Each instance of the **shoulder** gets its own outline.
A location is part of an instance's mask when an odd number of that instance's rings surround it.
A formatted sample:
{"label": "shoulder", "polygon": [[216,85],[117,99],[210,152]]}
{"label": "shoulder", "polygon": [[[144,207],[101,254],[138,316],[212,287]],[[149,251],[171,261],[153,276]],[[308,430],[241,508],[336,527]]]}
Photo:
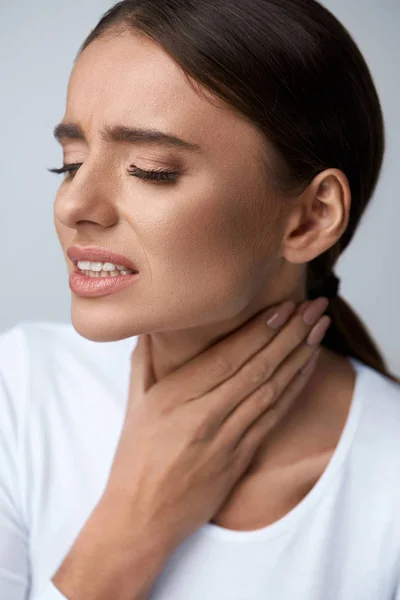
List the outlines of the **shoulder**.
{"label": "shoulder", "polygon": [[71,323],[36,321],[23,321],[0,333],[0,377],[12,398],[14,403],[21,404],[28,402],[35,403],[42,397],[44,403],[54,396],[54,390],[60,389],[65,390],[65,384],[78,386],[83,381],[89,384],[96,381],[103,382],[108,380],[118,386],[119,378],[127,377],[128,373],[130,353],[138,338],[134,337],[112,342],[94,342],[85,338],[78,334]]}
{"label": "shoulder", "polygon": [[66,358],[86,358],[91,356],[95,358],[108,357],[113,353],[124,353],[134,347],[137,337],[135,336],[125,339],[112,342],[94,342],[78,334],[71,323],[67,322],[23,321],[0,333],[0,367],[4,364],[8,366],[17,364],[22,365],[28,358],[41,360],[48,359],[54,361],[61,357]]}
{"label": "shoulder", "polygon": [[[136,337],[108,343],[96,343],[80,336],[70,323],[39,322],[22,322],[0,333],[0,456],[7,457],[10,473],[20,472],[21,481],[28,481],[25,486],[27,499],[33,481],[37,481],[47,459],[54,462],[57,449],[57,457],[68,455],[72,446],[84,448],[90,435],[94,443],[102,443],[107,446],[107,436],[113,440],[122,418],[129,382],[130,351],[134,346]],[[48,444],[52,445],[54,456],[48,453]],[[87,423],[92,422],[92,427],[87,431]],[[20,464],[17,470],[16,461]]]}
{"label": "shoulder", "polygon": [[66,323],[36,322],[27,321],[16,324],[0,333],[0,373],[3,380],[14,390],[23,391],[28,385],[34,371],[34,367],[40,365],[38,375],[43,374],[57,359],[59,355],[68,345],[71,334],[71,327]]}
{"label": "shoulder", "polygon": [[15,361],[21,361],[23,356],[31,355],[40,358],[52,356],[61,352],[66,352],[74,350],[84,352],[97,346],[97,344],[80,336],[74,329],[71,323],[64,322],[28,321],[23,321],[0,333],[0,366],[4,360],[7,364],[7,355]]}
{"label": "shoulder", "polygon": [[373,430],[377,436],[388,435],[390,440],[395,433],[400,445],[399,426],[400,428],[400,384],[393,381],[381,373],[366,365],[356,360],[357,376],[355,394],[357,394],[359,402],[361,406],[360,417],[361,424],[369,429],[371,434]]}
{"label": "shoulder", "polygon": [[16,361],[20,362],[29,350],[33,347],[39,347],[45,351],[56,343],[65,341],[71,334],[73,330],[72,325],[65,323],[58,323],[35,321],[22,321],[1,332],[0,333],[0,365],[6,364]]}
{"label": "shoulder", "polygon": [[366,478],[371,481],[373,486],[390,495],[396,493],[400,499],[400,385],[372,368],[356,360],[355,367],[357,371],[356,385],[354,394],[353,419],[355,431],[353,442],[352,454],[356,462],[357,467]]}

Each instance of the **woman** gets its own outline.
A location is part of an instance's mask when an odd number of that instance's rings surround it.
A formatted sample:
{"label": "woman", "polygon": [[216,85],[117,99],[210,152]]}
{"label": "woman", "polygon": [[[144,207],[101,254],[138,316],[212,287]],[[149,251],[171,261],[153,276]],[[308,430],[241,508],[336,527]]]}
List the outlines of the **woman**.
{"label": "woman", "polygon": [[[0,597],[15,600],[27,597],[43,600],[90,598],[141,599],[336,599],[400,599],[399,490],[395,485],[400,465],[400,387],[362,323],[340,296],[333,266],[352,238],[377,184],[384,153],[383,117],[369,69],[350,35],[331,13],[313,0],[190,0],[124,0],[109,10],[82,45],[69,81],[65,116],[54,132],[63,147],[65,176],[55,202],[55,225],[69,273],[73,327],[48,323],[24,324],[3,333],[0,342],[3,419],[0,440],[5,458],[0,483]],[[263,311],[281,305],[281,313],[269,323],[286,327],[282,330],[262,327]],[[295,375],[314,355],[314,371],[301,385]],[[257,386],[256,404],[245,403]],[[330,323],[316,362],[315,351]]]}

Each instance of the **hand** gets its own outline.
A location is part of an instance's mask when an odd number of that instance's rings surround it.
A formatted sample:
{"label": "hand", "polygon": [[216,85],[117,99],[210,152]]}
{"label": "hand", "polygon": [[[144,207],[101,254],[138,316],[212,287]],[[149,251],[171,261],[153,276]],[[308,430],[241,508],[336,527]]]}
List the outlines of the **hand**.
{"label": "hand", "polygon": [[[292,301],[279,306],[290,320],[280,331],[267,326],[264,311],[223,339],[154,384],[148,335],[141,335],[131,356],[131,374],[128,403],[124,423],[105,492],[126,510],[125,524],[129,532],[129,514],[135,524],[140,523],[150,535],[155,535],[169,552],[204,523],[211,519],[226,500],[234,486],[245,472],[260,445],[285,416],[311,375],[319,352],[319,344],[330,323],[330,318],[326,315],[317,321],[328,305],[328,299],[320,298],[314,302],[308,301],[297,308]],[[314,326],[303,321],[302,313],[312,305],[317,313]],[[314,345],[308,345],[306,339],[314,341]]]}

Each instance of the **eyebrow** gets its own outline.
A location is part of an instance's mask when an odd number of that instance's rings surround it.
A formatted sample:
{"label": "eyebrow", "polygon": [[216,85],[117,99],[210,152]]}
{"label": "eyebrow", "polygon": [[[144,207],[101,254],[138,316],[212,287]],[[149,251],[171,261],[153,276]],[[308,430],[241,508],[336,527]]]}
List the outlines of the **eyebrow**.
{"label": "eyebrow", "polygon": [[[109,127],[107,126],[100,131],[101,138],[107,142],[127,142],[133,144],[151,144],[198,152],[202,149],[197,144],[183,140],[173,135],[155,129],[143,127],[144,128],[135,128],[124,126],[117,126]],[[60,123],[55,126],[53,133],[56,140],[60,142],[67,139],[74,139],[85,140],[85,136],[82,129],[79,125],[72,123]]]}

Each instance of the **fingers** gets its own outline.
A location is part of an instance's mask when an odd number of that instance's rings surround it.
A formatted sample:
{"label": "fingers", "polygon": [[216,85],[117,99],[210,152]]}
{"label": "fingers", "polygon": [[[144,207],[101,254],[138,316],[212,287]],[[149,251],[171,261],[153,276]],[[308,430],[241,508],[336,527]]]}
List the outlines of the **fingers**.
{"label": "fingers", "polygon": [[260,446],[274,428],[275,429],[288,413],[297,398],[309,380],[316,367],[320,353],[320,348],[316,349],[313,354],[305,369],[300,369],[292,379],[279,399],[272,407],[260,412],[257,419],[244,431],[234,440],[227,447],[233,454],[233,464],[237,463],[236,467],[243,471],[248,468]]}
{"label": "fingers", "polygon": [[[277,335],[278,329],[268,327],[266,313],[276,312],[279,308],[281,315],[281,321],[287,320],[297,307],[293,301],[287,301],[279,305],[261,312],[235,331],[228,334],[223,340],[218,342],[171,373],[157,383],[157,387],[162,386],[163,395],[167,398],[171,398],[171,402],[181,402],[199,397],[210,391],[232,376],[242,365]],[[180,395],[177,397],[177,389]]]}
{"label": "fingers", "polygon": [[328,316],[321,317],[329,305],[329,300],[324,297],[320,297],[307,307],[305,312],[304,307],[300,307],[295,316],[282,331],[280,335],[275,337],[265,350],[264,348],[257,356],[257,360],[264,361],[264,368],[272,374],[274,371],[274,365],[279,366],[298,346],[304,342],[306,337],[312,333],[311,340],[315,337],[315,329],[317,333],[321,329],[320,320],[329,325],[330,319]]}
{"label": "fingers", "polygon": [[[307,324],[303,319],[303,307],[300,307],[292,317],[290,321],[277,336],[240,368],[236,374],[202,399],[202,410],[207,410],[216,427],[220,426],[245,398],[262,386],[263,388],[260,392],[265,403],[265,408],[274,401],[288,384],[292,377],[311,355],[313,350],[306,342],[306,338],[316,330],[321,330],[321,325]],[[317,309],[314,313],[314,317],[327,307],[328,300],[321,298],[313,306]],[[276,377],[276,373],[284,362],[289,357],[288,365]],[[329,317],[325,316],[323,321],[330,322]],[[300,354],[293,351],[300,348]]]}
{"label": "fingers", "polygon": [[320,352],[320,347],[309,347],[305,345],[294,356],[287,360],[268,382],[261,386],[253,393],[248,396],[230,415],[223,425],[221,432],[229,445],[231,441],[233,450],[239,444],[241,439],[246,436],[248,431],[253,430],[260,421],[264,436],[280,422],[281,418],[286,414],[297,395],[311,376]]}

